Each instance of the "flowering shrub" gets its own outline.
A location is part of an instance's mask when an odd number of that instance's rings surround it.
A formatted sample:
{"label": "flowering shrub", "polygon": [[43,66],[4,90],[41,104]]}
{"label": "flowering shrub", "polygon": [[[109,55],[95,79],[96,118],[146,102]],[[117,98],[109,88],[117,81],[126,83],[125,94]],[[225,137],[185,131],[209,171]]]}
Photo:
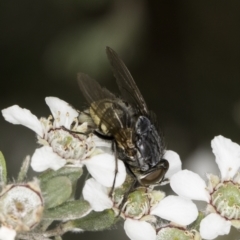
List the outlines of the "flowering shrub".
{"label": "flowering shrub", "polygon": [[[94,231],[107,229],[121,219],[127,236],[133,240],[160,240],[182,239],[186,240],[213,239],[220,235],[229,234],[231,226],[240,229],[240,175],[239,171],[240,163],[240,146],[229,139],[219,136],[213,139],[211,145],[222,177],[207,173],[207,183],[194,172],[181,169],[181,161],[178,154],[170,150],[165,151],[164,157],[169,163],[169,169],[165,176],[176,195],[168,195],[154,186],[131,188],[135,179],[126,170],[124,162],[118,159],[116,163],[111,141],[104,140],[94,135],[92,129],[94,127],[84,112],[79,112],[64,101],[55,97],[46,97],[46,102],[52,114],[47,118],[38,118],[29,111],[16,105],[2,110],[3,117],[10,123],[23,125],[34,131],[37,135],[37,140],[40,146],[31,157],[27,156],[23,163],[16,180],[12,182],[7,182],[7,170],[4,156],[0,154],[1,189],[0,198],[0,239],[4,240],[19,239],[60,239],[63,234],[70,231],[75,232]],[[82,197],[78,199],[75,196],[78,181],[85,169],[91,175],[85,182],[82,192]],[[206,207],[200,211],[192,200],[197,200],[206,202]],[[27,173],[30,166],[37,174],[33,180],[28,179]],[[111,188],[115,179],[114,189]]]}

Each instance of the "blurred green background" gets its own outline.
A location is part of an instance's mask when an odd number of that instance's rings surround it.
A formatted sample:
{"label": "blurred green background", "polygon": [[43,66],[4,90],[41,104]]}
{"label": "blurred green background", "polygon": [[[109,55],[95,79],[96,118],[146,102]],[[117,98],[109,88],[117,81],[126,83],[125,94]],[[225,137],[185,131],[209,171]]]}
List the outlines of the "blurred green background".
{"label": "blurred green background", "polygon": [[[160,0],[156,1],[138,0],[57,0],[48,1],[12,0],[5,1],[1,0],[0,5],[0,65],[1,69],[0,94],[0,109],[16,104],[29,109],[39,117],[49,115],[49,111],[44,101],[45,96],[56,96],[68,102],[78,109],[83,109],[86,105],[77,85],[76,76],[79,71],[89,74],[117,94],[117,88],[105,52],[105,47],[110,46],[121,56],[133,75],[149,107],[156,113],[165,136],[168,148],[178,152],[183,162],[183,168],[188,168],[199,173],[203,177],[206,172],[219,173],[211,153],[210,142],[213,137],[220,134],[240,143],[240,38],[240,0],[228,1],[182,1]],[[34,133],[26,128],[9,124],[0,117],[0,148],[8,161],[9,181],[16,177],[23,158],[28,154],[32,154],[36,146]],[[127,239],[121,224],[117,228],[104,232],[76,234],[66,234],[63,239]],[[238,239],[240,233],[234,234],[229,238],[225,236],[218,239]]]}

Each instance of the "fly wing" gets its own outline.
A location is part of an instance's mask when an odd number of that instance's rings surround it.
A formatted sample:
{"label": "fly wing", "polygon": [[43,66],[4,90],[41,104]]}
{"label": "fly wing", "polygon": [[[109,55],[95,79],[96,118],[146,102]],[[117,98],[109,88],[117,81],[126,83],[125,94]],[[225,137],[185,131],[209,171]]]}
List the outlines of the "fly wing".
{"label": "fly wing", "polygon": [[130,107],[105,88],[102,88],[98,82],[91,78],[87,75],[79,72],[78,77],[78,81],[80,88],[90,107],[90,113],[92,118],[94,122],[103,133],[109,135],[115,135],[121,129],[129,128],[132,124],[130,115],[132,114]]}
{"label": "fly wing", "polygon": [[89,105],[93,103],[94,102],[105,99],[114,99],[116,98],[114,94],[113,94],[105,88],[102,88],[98,82],[87,75],[83,73],[78,73],[78,83],[81,90],[83,94]]}
{"label": "fly wing", "polygon": [[134,80],[129,71],[124,63],[119,57],[116,52],[109,47],[107,47],[106,50],[107,55],[110,62],[112,66],[113,72],[117,82],[119,89],[124,100],[125,100],[131,104],[139,110],[142,116],[143,115],[148,116],[148,109],[144,99],[141,94]]}

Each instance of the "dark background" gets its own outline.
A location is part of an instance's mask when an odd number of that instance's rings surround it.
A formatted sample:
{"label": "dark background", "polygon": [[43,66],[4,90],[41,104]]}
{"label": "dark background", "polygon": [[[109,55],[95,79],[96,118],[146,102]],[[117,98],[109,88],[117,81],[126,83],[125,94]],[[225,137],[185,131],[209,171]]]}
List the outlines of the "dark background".
{"label": "dark background", "polygon": [[[149,106],[157,115],[165,136],[168,148],[179,153],[183,162],[183,167],[199,172],[204,177],[205,172],[218,172],[210,146],[210,142],[213,137],[220,134],[231,139],[235,142],[240,142],[240,70],[239,66],[240,54],[240,1],[185,1],[109,0],[68,0],[36,1],[24,0],[18,1],[0,0],[0,60],[1,64],[0,99],[0,109],[16,104],[29,109],[38,116],[48,116],[50,113],[44,101],[45,96],[57,96],[81,110],[86,104],[78,88],[76,80],[77,72],[83,72],[92,76],[113,92],[118,92],[105,53],[105,46],[110,46],[119,54],[129,68]],[[21,126],[13,126],[0,118],[0,149],[7,159],[10,181],[16,177],[23,158],[28,154],[32,154],[36,146],[34,133],[28,129]],[[121,225],[118,229],[104,232],[65,235],[64,239],[102,239],[127,239]]]}

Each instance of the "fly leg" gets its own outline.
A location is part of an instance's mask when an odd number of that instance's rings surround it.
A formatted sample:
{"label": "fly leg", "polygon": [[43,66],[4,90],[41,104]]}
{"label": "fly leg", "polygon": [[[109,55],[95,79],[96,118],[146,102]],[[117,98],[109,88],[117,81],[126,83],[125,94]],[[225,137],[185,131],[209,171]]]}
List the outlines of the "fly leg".
{"label": "fly leg", "polygon": [[113,182],[112,187],[109,193],[109,197],[112,197],[113,192],[115,188],[116,178],[118,171],[118,157],[116,143],[114,140],[112,143],[112,149],[114,153],[115,161],[115,165],[114,178]]}
{"label": "fly leg", "polygon": [[139,183],[136,178],[133,178],[133,182],[132,183],[126,192],[124,193],[122,201],[118,208],[119,208],[119,212],[117,217],[119,217],[121,214],[123,210],[123,208],[125,204],[130,193],[134,191],[139,185]]}

